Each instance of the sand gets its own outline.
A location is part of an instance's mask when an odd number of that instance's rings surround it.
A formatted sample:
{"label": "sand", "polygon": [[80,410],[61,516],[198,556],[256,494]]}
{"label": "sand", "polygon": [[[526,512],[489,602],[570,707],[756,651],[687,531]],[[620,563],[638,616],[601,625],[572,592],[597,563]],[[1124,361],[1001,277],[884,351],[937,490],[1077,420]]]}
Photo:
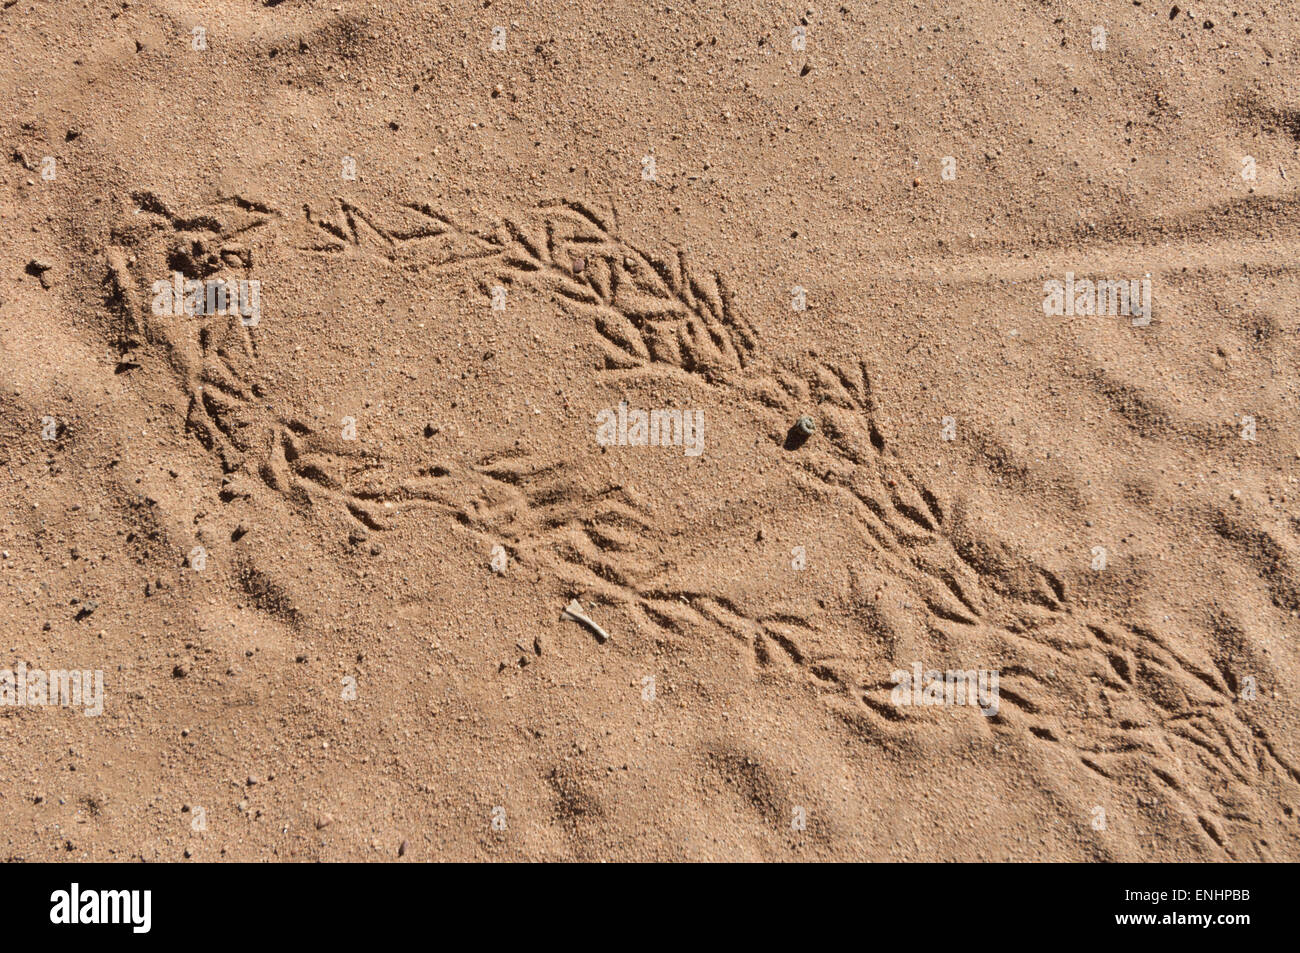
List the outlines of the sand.
{"label": "sand", "polygon": [[[9,701],[0,707],[0,856],[13,860],[1300,860],[1297,617],[1300,589],[1297,297],[1300,292],[1300,11],[1284,3],[853,3],[806,8],[770,3],[275,2],[15,3],[0,10],[4,179],[0,182],[0,600]],[[64,696],[31,689],[52,671],[101,673],[99,703]],[[911,689],[911,673],[969,673],[986,697]],[[1124,282],[1130,308],[1090,314],[1086,281]]]}

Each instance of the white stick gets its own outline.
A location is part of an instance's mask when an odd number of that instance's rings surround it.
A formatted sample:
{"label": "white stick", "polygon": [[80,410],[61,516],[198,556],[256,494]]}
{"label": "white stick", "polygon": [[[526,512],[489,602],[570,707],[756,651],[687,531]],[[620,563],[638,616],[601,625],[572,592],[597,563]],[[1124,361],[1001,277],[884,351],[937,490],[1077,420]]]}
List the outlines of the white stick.
{"label": "white stick", "polygon": [[561,617],[584,624],[596,635],[599,641],[603,643],[610,638],[607,632],[587,616],[580,603],[574,598],[563,612]]}

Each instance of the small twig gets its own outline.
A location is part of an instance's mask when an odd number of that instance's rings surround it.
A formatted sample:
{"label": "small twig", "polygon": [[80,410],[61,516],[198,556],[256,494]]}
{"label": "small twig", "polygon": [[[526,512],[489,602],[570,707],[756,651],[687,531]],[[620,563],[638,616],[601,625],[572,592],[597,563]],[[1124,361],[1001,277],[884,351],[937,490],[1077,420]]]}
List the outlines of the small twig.
{"label": "small twig", "polygon": [[602,643],[610,638],[607,632],[587,616],[580,603],[574,598],[562,613],[562,618],[581,623],[590,629]]}

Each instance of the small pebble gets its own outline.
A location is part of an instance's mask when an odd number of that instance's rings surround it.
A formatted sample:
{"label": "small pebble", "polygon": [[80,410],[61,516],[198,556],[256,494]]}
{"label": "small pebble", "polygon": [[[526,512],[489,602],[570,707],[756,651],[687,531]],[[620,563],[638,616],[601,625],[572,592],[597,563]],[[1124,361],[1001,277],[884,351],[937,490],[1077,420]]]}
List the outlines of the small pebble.
{"label": "small pebble", "polygon": [[33,259],[27,265],[26,270],[28,274],[38,277],[42,286],[48,290],[53,285],[51,270],[53,266],[47,261],[40,259]]}

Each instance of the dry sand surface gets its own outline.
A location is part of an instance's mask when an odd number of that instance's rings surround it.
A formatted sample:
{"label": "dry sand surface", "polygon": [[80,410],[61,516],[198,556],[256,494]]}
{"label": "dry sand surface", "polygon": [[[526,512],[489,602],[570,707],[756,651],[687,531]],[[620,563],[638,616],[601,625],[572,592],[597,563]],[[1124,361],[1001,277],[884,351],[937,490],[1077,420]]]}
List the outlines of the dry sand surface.
{"label": "dry sand surface", "polygon": [[[0,670],[0,856],[15,860],[494,859],[1300,860],[1299,519],[1300,10],[1285,2],[996,0],[840,4],[329,0],[5,0],[0,15],[0,447]],[[1125,281],[1131,313],[1052,312],[1052,281]],[[901,691],[914,669],[977,674],[988,696]],[[681,445],[638,445],[637,411],[681,412]],[[102,714],[71,697],[40,672],[102,672]],[[185,310],[185,290],[222,280],[243,299]],[[562,612],[575,599],[609,639]]]}

